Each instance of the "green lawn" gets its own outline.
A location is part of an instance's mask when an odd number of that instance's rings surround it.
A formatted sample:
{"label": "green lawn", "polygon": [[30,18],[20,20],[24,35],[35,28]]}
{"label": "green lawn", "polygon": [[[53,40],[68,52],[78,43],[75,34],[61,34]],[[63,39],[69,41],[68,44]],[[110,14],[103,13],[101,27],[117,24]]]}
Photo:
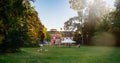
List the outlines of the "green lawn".
{"label": "green lawn", "polygon": [[11,53],[4,55],[0,55],[0,63],[120,63],[120,47],[105,47],[89,46],[83,46],[80,48],[78,48],[74,46],[70,47],[72,48],[63,47],[57,48],[59,47],[51,47],[45,46],[47,47],[43,47],[49,51],[38,52],[37,49],[39,48],[22,48],[22,52],[17,53],[13,53],[9,54]]}

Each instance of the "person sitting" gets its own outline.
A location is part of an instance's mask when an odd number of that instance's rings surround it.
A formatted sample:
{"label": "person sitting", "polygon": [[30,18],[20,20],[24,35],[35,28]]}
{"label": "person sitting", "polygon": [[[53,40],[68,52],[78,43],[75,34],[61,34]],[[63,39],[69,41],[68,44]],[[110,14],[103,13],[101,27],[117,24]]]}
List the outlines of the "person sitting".
{"label": "person sitting", "polygon": [[80,43],[76,46],[79,48],[80,48]]}
{"label": "person sitting", "polygon": [[44,41],[42,41],[40,42],[39,43],[40,48],[36,51],[40,52],[41,51],[42,52],[43,51]]}

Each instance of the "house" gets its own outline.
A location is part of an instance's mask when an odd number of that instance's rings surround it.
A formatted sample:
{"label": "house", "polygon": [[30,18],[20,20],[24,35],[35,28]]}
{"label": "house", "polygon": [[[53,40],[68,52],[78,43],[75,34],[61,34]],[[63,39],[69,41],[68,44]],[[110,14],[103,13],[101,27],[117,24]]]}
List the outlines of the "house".
{"label": "house", "polygon": [[[56,44],[58,39],[59,42],[59,40],[63,40],[67,38],[73,39],[74,32],[70,31],[57,31],[57,29],[52,29],[49,31],[48,32],[51,36],[52,37],[56,37]],[[52,41],[52,38],[51,39]]]}

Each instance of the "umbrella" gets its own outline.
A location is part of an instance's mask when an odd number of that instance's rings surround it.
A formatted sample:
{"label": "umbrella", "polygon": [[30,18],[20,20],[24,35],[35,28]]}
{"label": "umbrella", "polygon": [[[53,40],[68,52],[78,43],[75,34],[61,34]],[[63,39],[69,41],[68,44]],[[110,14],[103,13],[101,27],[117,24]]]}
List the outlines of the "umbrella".
{"label": "umbrella", "polygon": [[74,41],[69,38],[67,39],[66,39],[60,42],[63,43],[75,43],[75,41]]}

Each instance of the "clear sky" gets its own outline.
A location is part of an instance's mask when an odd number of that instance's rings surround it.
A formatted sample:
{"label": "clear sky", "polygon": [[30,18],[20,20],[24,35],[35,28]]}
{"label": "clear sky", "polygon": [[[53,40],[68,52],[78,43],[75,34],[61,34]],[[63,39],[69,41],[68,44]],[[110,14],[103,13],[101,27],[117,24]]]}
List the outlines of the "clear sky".
{"label": "clear sky", "polygon": [[[68,19],[72,17],[77,16],[77,12],[70,8],[69,2],[68,1],[70,0],[37,0],[33,3],[32,4],[35,8],[39,15],[39,17],[44,26],[49,30],[52,29],[57,29],[60,30],[58,29],[63,28],[64,24],[64,22],[68,20]],[[116,0],[105,0],[108,4],[109,6],[113,6],[114,5],[114,1]]]}

